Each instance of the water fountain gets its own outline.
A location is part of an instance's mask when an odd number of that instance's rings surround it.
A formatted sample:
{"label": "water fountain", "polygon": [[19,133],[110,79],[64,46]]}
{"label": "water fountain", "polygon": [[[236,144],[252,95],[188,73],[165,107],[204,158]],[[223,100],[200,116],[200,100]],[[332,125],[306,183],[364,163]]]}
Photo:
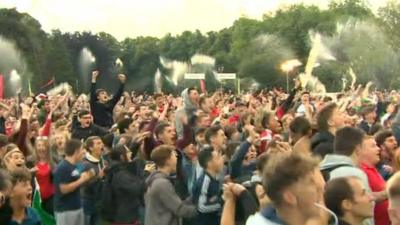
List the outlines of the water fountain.
{"label": "water fountain", "polygon": [[303,87],[312,92],[320,94],[326,94],[326,88],[324,84],[316,77],[312,73],[315,68],[320,65],[319,61],[328,60],[337,60],[332,54],[328,48],[322,43],[322,39],[320,34],[316,33],[310,32],[310,38],[312,43],[312,47],[310,51],[307,63],[305,68],[305,72],[299,75],[299,79]]}
{"label": "water fountain", "polygon": [[[285,39],[273,34],[265,34],[257,37],[249,43],[249,45],[243,53],[241,62],[238,66],[238,74],[240,74],[244,77],[249,76],[259,83],[262,88],[267,86],[271,87],[280,85],[287,79],[288,81],[291,74],[281,70],[281,65],[286,61],[297,58],[294,52],[290,47],[289,43],[286,42]],[[268,80],[264,77],[268,74],[269,75]]]}
{"label": "water fountain", "polygon": [[[4,79],[7,95],[15,95],[20,88],[24,85],[28,86],[31,74],[29,72],[24,58],[16,47],[16,45],[11,41],[0,36],[0,74],[4,74]],[[22,83],[22,80],[27,81]]]}
{"label": "water fountain", "polygon": [[155,75],[154,80],[154,92],[157,93],[162,93],[162,76],[160,71],[159,68],[158,68]]}
{"label": "water fountain", "polygon": [[384,32],[374,22],[368,21],[362,21],[351,19],[345,22],[337,24],[337,32],[331,36],[322,36],[322,42],[335,56],[338,62],[342,64],[347,69],[352,81],[350,85],[351,89],[355,89],[356,82],[365,83],[372,81],[379,87],[386,87],[390,85],[392,80],[397,77],[397,73],[400,69],[399,61],[400,59],[399,55],[391,46]]}
{"label": "water fountain", "polygon": [[[162,66],[167,69],[171,71],[169,76],[165,76],[166,80],[173,83],[176,89],[177,85],[182,83],[184,79],[184,74],[189,73],[206,73],[206,83],[215,82],[219,82],[215,78],[215,58],[206,55],[200,54],[196,54],[191,57],[190,62],[186,62],[168,59],[164,57],[160,57],[160,61]],[[186,82],[190,82],[186,81],[184,86],[188,86]],[[207,76],[211,73],[211,77]],[[190,83],[193,84],[195,83]]]}
{"label": "water fountain", "polygon": [[160,61],[162,66],[167,69],[171,70],[171,74],[172,80],[175,85],[178,85],[178,82],[182,80],[185,73],[187,73],[189,70],[189,65],[187,62],[183,62],[174,60],[170,60],[166,58],[162,57],[160,57]]}
{"label": "water fountain", "polygon": [[81,89],[88,90],[91,77],[91,72],[94,68],[96,60],[95,56],[93,54],[88,47],[84,47],[81,51],[79,55],[79,61],[78,66],[79,64],[79,70],[81,78],[80,81],[82,86],[78,86],[78,79],[77,81],[77,85],[78,89]]}
{"label": "water fountain", "polygon": [[17,72],[18,71],[14,69],[10,72],[9,77],[9,83],[13,90],[17,90],[21,88],[21,75]]}

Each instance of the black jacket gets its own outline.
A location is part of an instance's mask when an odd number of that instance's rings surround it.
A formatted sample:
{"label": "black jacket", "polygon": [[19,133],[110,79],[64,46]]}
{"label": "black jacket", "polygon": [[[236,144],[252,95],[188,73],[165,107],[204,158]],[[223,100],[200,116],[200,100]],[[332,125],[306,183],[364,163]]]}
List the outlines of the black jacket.
{"label": "black jacket", "polygon": [[[82,189],[82,195],[83,199],[95,202],[98,198],[100,193],[101,183],[101,179],[97,177],[84,185]],[[102,166],[100,160],[97,160],[93,158],[94,157],[87,153],[83,161],[84,169],[89,170],[93,169],[95,173],[95,174],[99,174],[100,171]]]}
{"label": "black jacket", "polygon": [[72,138],[74,139],[83,140],[81,139],[86,140],[88,137],[93,136],[97,136],[102,137],[109,133],[107,130],[97,125],[93,124],[90,125],[90,126],[86,128],[82,128],[81,126],[76,126],[78,127],[73,128],[72,133]]}
{"label": "black jacket", "polygon": [[256,200],[248,190],[246,190],[242,192],[241,193],[237,199],[235,219],[235,224],[240,225],[245,225],[247,220],[249,216],[254,215],[257,211],[259,207],[257,200]]}
{"label": "black jacket", "polygon": [[364,131],[367,135],[373,135],[372,133],[372,129],[374,125],[375,124],[370,125],[364,120],[358,125],[358,129],[359,128]]}
{"label": "black jacket", "polygon": [[122,163],[112,166],[109,172],[113,174],[112,182],[113,202],[113,207],[115,207],[115,212],[113,220],[113,223],[124,224],[131,224],[139,220],[139,208],[144,205],[145,182],[144,164],[145,163],[139,160],[135,160],[134,162],[128,163]]}
{"label": "black jacket", "polygon": [[311,138],[311,145],[312,153],[317,156],[321,156],[322,160],[324,158],[326,154],[330,154],[333,153],[334,147],[334,135],[327,131],[321,131],[319,132]]}
{"label": "black jacket", "polygon": [[117,92],[112,99],[108,101],[109,102],[103,104],[103,103],[98,102],[96,94],[96,83],[92,83],[91,90],[91,94],[90,101],[91,111],[94,118],[94,123],[102,127],[109,128],[113,125],[113,110],[115,106],[118,102],[122,95],[124,88],[124,84],[121,84]]}

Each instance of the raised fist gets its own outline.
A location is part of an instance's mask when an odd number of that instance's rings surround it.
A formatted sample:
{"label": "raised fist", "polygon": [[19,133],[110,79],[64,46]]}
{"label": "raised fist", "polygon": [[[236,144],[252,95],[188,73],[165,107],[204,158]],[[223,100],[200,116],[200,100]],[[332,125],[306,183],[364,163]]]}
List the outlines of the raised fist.
{"label": "raised fist", "polygon": [[119,74],[118,76],[118,80],[119,79],[121,83],[125,83],[126,79],[126,76],[123,74]]}
{"label": "raised fist", "polygon": [[93,71],[92,74],[92,81],[96,81],[97,78],[99,74],[99,71]]}

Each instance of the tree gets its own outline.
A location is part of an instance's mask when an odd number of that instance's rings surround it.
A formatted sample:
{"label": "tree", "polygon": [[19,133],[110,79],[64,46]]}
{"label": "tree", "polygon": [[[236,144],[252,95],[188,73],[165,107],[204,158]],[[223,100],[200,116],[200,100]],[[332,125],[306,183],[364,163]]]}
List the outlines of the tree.
{"label": "tree", "polygon": [[315,6],[306,6],[301,4],[299,5],[293,5],[285,9],[279,9],[274,15],[268,14],[264,15],[263,22],[264,29],[268,32],[276,34],[285,39],[293,50],[294,50],[299,59],[305,62],[308,57],[310,49],[310,44],[309,31],[319,32],[320,33],[330,35],[335,31],[336,25],[336,21],[332,13],[328,11],[323,11]]}
{"label": "tree", "polygon": [[[18,13],[15,8],[13,9],[0,9],[0,34],[6,38],[14,41],[16,46],[26,61],[28,67],[26,73],[27,74],[22,74],[23,78],[28,78],[22,80],[26,81],[30,78],[28,76],[32,74],[33,76],[33,87],[36,88],[42,84],[40,83],[47,79],[47,74],[44,74],[46,51],[47,35],[41,28],[41,26],[39,22],[29,15],[25,13]],[[23,86],[27,89],[27,82],[23,82]]]}
{"label": "tree", "polygon": [[379,10],[378,15],[379,13],[379,22],[383,27],[391,43],[392,47],[399,51],[400,45],[400,30],[398,29],[400,25],[400,4],[396,1],[390,1],[386,6],[380,9]]}
{"label": "tree", "polygon": [[49,37],[46,59],[46,73],[54,76],[55,80],[60,83],[65,82],[69,83],[69,84],[77,89],[75,80],[79,79],[77,73],[74,73],[73,66],[71,59],[62,35],[61,31],[57,30],[53,30],[51,35]]}
{"label": "tree", "polygon": [[338,18],[336,19],[339,19],[343,17],[347,19],[348,17],[352,17],[360,19],[369,19],[374,18],[374,16],[371,10],[367,5],[366,1],[364,0],[332,0],[329,5],[329,10],[333,12]]}
{"label": "tree", "polygon": [[252,41],[240,64],[239,69],[239,77],[242,78],[247,77],[251,77],[261,84],[262,87],[270,87],[277,86],[281,85],[285,83],[285,75],[280,69],[280,65],[285,61],[293,58],[294,54],[285,41],[277,36],[271,35],[266,35],[264,36],[259,36],[256,40]]}
{"label": "tree", "polygon": [[147,37],[138,37],[140,38],[133,39],[127,38],[122,42],[122,46],[123,52],[121,57],[125,64],[125,66],[128,76],[128,86],[135,89],[135,90],[152,92],[153,88],[154,78],[157,68],[161,68],[160,61],[160,42],[157,38]]}

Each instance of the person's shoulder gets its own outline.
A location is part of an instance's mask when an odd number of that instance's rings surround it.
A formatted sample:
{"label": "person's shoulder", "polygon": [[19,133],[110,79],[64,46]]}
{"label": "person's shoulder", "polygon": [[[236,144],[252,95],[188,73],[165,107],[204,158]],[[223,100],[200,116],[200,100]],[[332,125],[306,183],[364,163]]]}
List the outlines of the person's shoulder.
{"label": "person's shoulder", "polygon": [[76,167],[65,160],[63,160],[57,165],[56,172],[57,173],[64,173],[64,171],[67,171],[72,170]]}
{"label": "person's shoulder", "polygon": [[331,178],[342,177],[349,176],[353,176],[363,179],[366,177],[365,173],[359,168],[352,166],[348,165],[350,166],[342,166],[336,169],[331,172]]}
{"label": "person's shoulder", "polygon": [[153,182],[152,186],[155,188],[162,188],[166,186],[172,186],[172,184],[170,180],[169,180],[165,177],[160,177],[156,178]]}
{"label": "person's shoulder", "polygon": [[280,225],[278,224],[273,222],[267,219],[260,213],[256,213],[248,218],[246,222],[246,225],[255,225],[253,224],[262,225]]}
{"label": "person's shoulder", "polygon": [[64,169],[62,168],[68,167],[68,165],[65,160],[62,160],[62,162],[61,160],[57,166],[57,170]]}

